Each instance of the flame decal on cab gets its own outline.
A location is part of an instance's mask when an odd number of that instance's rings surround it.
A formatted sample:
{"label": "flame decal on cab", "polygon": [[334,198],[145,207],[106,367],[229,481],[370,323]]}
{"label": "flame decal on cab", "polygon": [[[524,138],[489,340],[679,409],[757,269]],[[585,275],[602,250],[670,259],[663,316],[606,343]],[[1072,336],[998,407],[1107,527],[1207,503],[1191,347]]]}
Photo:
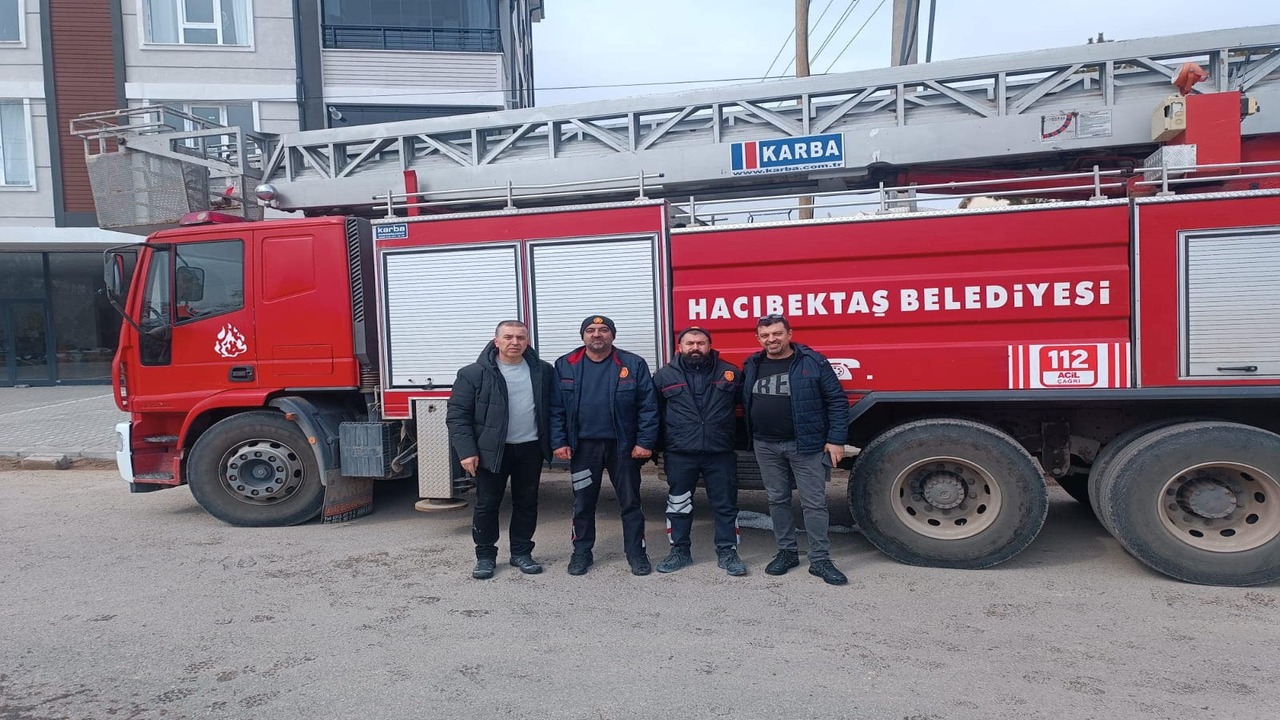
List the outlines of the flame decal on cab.
{"label": "flame decal on cab", "polygon": [[244,335],[231,324],[227,323],[220,331],[214,346],[215,351],[223,358],[234,358],[248,351]]}

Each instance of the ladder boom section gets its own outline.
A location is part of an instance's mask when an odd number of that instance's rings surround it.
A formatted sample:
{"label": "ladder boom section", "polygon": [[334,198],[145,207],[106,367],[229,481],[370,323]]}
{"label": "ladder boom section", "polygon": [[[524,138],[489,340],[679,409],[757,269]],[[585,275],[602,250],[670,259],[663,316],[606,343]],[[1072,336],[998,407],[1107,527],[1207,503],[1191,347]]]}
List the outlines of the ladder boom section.
{"label": "ladder boom section", "polygon": [[[374,196],[402,189],[402,171],[415,170],[423,197],[462,200],[468,188],[491,190],[502,185],[531,186],[553,179],[567,183],[658,173],[662,178],[649,182],[649,196],[668,197],[711,192],[748,194],[764,187],[839,189],[865,181],[868,169],[880,163],[897,166],[963,162],[980,164],[994,159],[1153,144],[1150,117],[1156,105],[1177,90],[1170,84],[1185,61],[1198,62],[1210,75],[1194,92],[1242,91],[1258,99],[1263,108],[1280,107],[1280,26],[1263,26],[950,61],[635,98],[287,134],[264,171],[285,206],[308,208],[369,204]],[[800,173],[733,173],[730,143],[842,133],[842,166]],[[1280,132],[1280,112],[1246,118],[1245,134]]]}
{"label": "ladder boom section", "polygon": [[[481,203],[506,188],[597,186],[593,201],[635,199],[635,183],[616,183],[617,177],[637,178],[649,197],[746,196],[763,193],[835,191],[872,185],[888,170],[933,165],[1069,169],[1076,159],[1129,151],[1129,157],[1143,157],[1158,145],[1152,135],[1152,111],[1177,89],[1172,84],[1185,62],[1199,63],[1209,76],[1193,93],[1238,91],[1256,100],[1263,111],[1242,119],[1243,135],[1280,134],[1280,24],[1105,43],[603,101],[291,133],[260,139],[260,180],[271,185],[274,206],[287,210],[377,212],[387,195],[411,190],[424,202]],[[147,138],[130,146],[143,153],[170,139]],[[789,162],[770,162],[771,153]]]}

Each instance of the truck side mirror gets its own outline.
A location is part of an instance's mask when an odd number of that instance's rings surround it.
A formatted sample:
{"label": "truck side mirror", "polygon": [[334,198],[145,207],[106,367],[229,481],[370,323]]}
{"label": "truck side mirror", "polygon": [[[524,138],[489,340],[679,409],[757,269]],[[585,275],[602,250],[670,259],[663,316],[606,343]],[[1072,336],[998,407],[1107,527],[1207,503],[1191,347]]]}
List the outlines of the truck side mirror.
{"label": "truck side mirror", "polygon": [[122,253],[108,253],[105,258],[104,267],[104,281],[105,289],[109,299],[118,302],[122,297],[124,290],[124,276],[125,260]]}
{"label": "truck side mirror", "polygon": [[202,301],[203,297],[204,273],[203,269],[186,266],[177,267],[175,272],[176,292],[176,299],[179,304]]}

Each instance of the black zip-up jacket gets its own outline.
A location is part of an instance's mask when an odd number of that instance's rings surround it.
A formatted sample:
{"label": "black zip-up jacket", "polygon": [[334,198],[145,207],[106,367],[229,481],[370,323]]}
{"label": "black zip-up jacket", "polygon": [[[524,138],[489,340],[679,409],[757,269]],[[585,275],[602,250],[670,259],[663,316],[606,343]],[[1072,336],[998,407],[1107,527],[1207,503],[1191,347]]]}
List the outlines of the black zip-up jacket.
{"label": "black zip-up jacket", "polygon": [[[490,340],[475,362],[461,369],[454,384],[447,408],[446,420],[450,441],[460,459],[479,455],[481,468],[500,473],[508,427],[508,398],[505,380],[498,366],[496,345]],[[541,360],[531,346],[524,351],[524,359],[530,370],[537,421],[539,448],[548,462],[552,457],[550,419],[552,408],[560,403],[555,386],[555,370],[546,362]]]}
{"label": "black zip-up jacket", "polygon": [[[709,367],[701,370],[688,366],[682,355],[677,354],[670,363],[655,373],[654,380],[659,392],[659,406],[662,423],[662,449],[668,452],[713,453],[733,451],[735,447],[736,416],[735,409],[740,399],[743,373],[736,366],[719,358],[718,352],[711,350]],[[706,385],[702,408],[698,405],[695,391],[701,383]]]}

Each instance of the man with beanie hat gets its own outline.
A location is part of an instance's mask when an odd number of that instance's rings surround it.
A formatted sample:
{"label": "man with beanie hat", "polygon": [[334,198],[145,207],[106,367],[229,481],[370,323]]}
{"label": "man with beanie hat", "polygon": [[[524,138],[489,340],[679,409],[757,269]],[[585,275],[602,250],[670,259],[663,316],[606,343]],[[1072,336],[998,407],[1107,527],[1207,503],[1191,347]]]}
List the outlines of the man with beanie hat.
{"label": "man with beanie hat", "polygon": [[678,353],[670,363],[656,372],[654,378],[659,394],[659,405],[662,422],[662,457],[669,488],[666,514],[671,554],[656,567],[659,572],[673,572],[691,564],[692,495],[700,477],[715,515],[715,545],[719,567],[732,576],[745,575],[747,571],[736,551],[738,540],[736,496],[735,412],[741,389],[741,372],[737,367],[721,359],[712,347],[710,331],[692,326],[677,336]]}
{"label": "man with beanie hat", "polygon": [[624,536],[624,547],[633,575],[648,575],[652,569],[645,546],[644,517],[639,494],[641,462],[652,456],[659,430],[656,393],[649,367],[642,357],[613,346],[617,328],[611,319],[600,314],[586,317],[579,328],[584,344],[555,362],[562,402],[552,408],[551,431],[555,458],[570,461],[574,506],[572,543],[574,551],[567,569],[570,575],[583,575],[592,566],[595,537],[595,512],[604,473],[607,469],[619,502]]}

